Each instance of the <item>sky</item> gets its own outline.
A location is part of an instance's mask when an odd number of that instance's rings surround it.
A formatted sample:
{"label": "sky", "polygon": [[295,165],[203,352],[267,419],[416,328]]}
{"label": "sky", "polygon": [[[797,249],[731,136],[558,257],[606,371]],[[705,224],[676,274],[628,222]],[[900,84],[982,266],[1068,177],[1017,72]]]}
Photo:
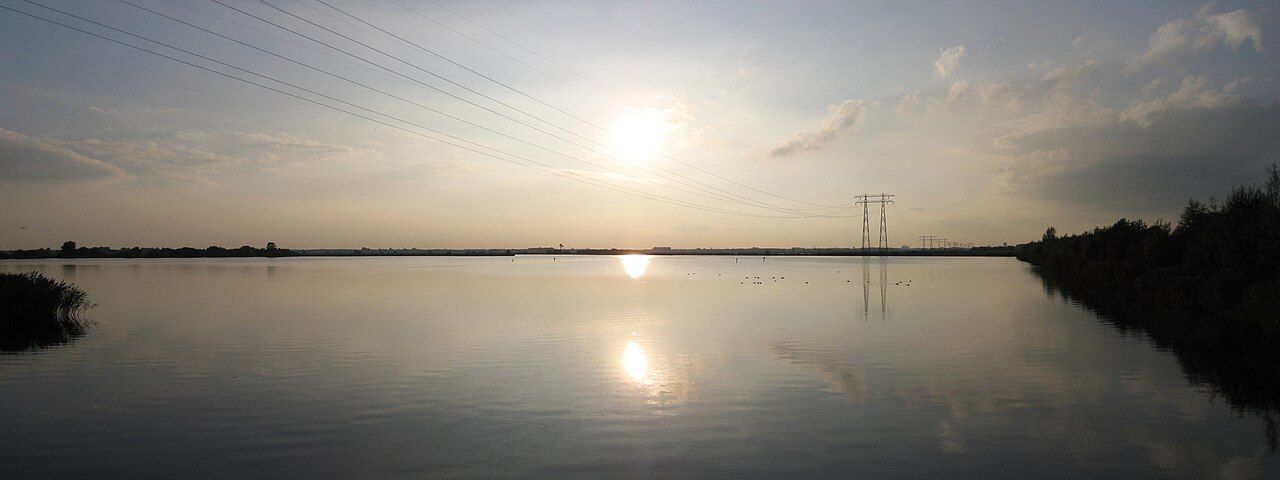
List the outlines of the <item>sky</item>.
{"label": "sky", "polygon": [[[979,244],[1014,244],[1037,239],[1048,225],[1070,234],[1125,218],[1174,221],[1189,198],[1224,197],[1235,186],[1256,183],[1280,157],[1280,6],[1273,2],[653,2],[233,0],[0,0],[0,95],[0,249],[54,247],[67,240],[103,246],[263,246],[269,241],[291,248],[646,247],[859,246],[863,211],[854,194],[894,194],[886,214],[891,245],[919,245],[920,234]],[[870,207],[873,243],[881,211]],[[40,16],[101,38],[12,11]]]}

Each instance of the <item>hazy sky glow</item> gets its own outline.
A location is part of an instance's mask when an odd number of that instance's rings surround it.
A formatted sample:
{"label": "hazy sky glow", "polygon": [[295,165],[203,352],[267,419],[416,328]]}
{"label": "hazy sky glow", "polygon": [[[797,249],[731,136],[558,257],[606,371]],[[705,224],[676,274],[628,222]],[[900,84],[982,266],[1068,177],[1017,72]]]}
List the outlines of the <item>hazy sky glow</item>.
{"label": "hazy sky glow", "polygon": [[[1,4],[374,118],[376,123],[8,11],[0,14],[0,248],[43,248],[72,238],[83,245],[261,245],[271,240],[288,247],[514,247],[562,244],[572,247],[847,246],[858,243],[862,212],[849,207],[852,193],[894,193],[899,202],[889,216],[892,243],[917,245],[916,234],[980,243],[1021,242],[1036,238],[1048,224],[1068,233],[1124,217],[1173,220],[1187,198],[1225,194],[1234,185],[1254,182],[1280,155],[1280,10],[1273,2],[1016,2],[961,6],[947,4],[736,2],[456,2],[376,1],[269,0],[270,4],[350,38],[339,36],[258,2],[222,0],[226,4],[357,55],[355,59],[210,0],[127,0],[313,67],[305,67],[116,1],[31,0],[310,90],[306,92],[16,0],[0,0]],[[427,139],[425,127],[475,143],[491,157]],[[457,62],[451,63],[378,31],[375,26]],[[544,165],[530,169],[495,157]]]}

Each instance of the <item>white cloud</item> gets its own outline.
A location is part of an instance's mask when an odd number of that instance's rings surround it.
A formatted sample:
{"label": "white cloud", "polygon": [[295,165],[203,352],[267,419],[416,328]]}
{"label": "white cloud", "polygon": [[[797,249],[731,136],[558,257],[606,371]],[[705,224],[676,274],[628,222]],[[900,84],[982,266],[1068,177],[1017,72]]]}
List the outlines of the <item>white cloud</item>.
{"label": "white cloud", "polygon": [[957,106],[959,102],[965,98],[971,89],[968,82],[960,81],[953,84],[948,91],[945,105],[948,110],[953,109]]}
{"label": "white cloud", "polygon": [[1262,37],[1261,30],[1246,10],[1241,9],[1226,13],[1214,15],[1210,14],[1212,3],[1205,5],[1195,17],[1202,23],[1201,35],[1196,41],[1196,48],[1209,49],[1220,42],[1225,44],[1234,49],[1241,47],[1246,41],[1250,42],[1253,50],[1259,52],[1263,51]]}
{"label": "white cloud", "polygon": [[0,128],[0,181],[39,183],[74,183],[88,181],[128,178],[122,169],[93,158],[88,157],[43,138],[29,136]]}
{"label": "white cloud", "polygon": [[1052,63],[1034,64],[1029,66],[1033,71],[1042,72],[1041,81],[1051,89],[1062,88],[1068,88],[1080,85],[1088,76],[1099,69],[1096,60],[1090,59],[1077,65],[1065,65]]}
{"label": "white cloud", "polygon": [[1156,78],[1147,83],[1141,88],[1140,92],[1143,97],[1148,97],[1154,95],[1162,89],[1164,85],[1164,81],[1160,78]]}
{"label": "white cloud", "polygon": [[1131,67],[1138,68],[1148,64],[1166,61],[1177,53],[1185,49],[1191,42],[1191,37],[1193,30],[1191,23],[1185,20],[1178,20],[1164,24],[1149,36],[1147,49],[1141,56],[1134,59],[1131,63]]}
{"label": "white cloud", "polygon": [[972,90],[970,84],[964,81],[956,81],[948,89],[945,97],[931,97],[929,103],[928,112],[934,114],[954,110],[959,107],[961,102],[969,97]]}
{"label": "white cloud", "polygon": [[848,100],[839,105],[831,105],[827,107],[828,113],[818,130],[813,132],[802,132],[795,134],[793,138],[769,150],[766,156],[772,158],[782,158],[801,151],[816,150],[823,148],[837,140],[862,129],[866,113],[871,105],[861,100]]}
{"label": "white cloud", "polygon": [[904,115],[915,111],[921,104],[921,99],[918,91],[912,91],[904,94],[901,98],[895,110],[896,115]]}
{"label": "white cloud", "polygon": [[961,58],[965,56],[966,52],[964,44],[944,49],[934,63],[935,70],[941,78],[946,78],[959,68]]}
{"label": "white cloud", "polygon": [[1206,52],[1221,44],[1237,50],[1246,43],[1250,43],[1253,50],[1259,52],[1263,50],[1262,35],[1261,30],[1248,11],[1242,9],[1220,14],[1212,14],[1213,2],[1206,4],[1197,12],[1192,20],[1179,19],[1164,24],[1149,36],[1146,51],[1130,60],[1127,70],[1134,73],[1148,65],[1167,62],[1189,51]]}
{"label": "white cloud", "polygon": [[1117,120],[1114,109],[1101,104],[1095,96],[1085,97],[1063,94],[1052,96],[1040,111],[1013,120],[1004,124],[1009,128],[1008,132],[993,139],[992,145],[998,148],[1008,148],[1021,139],[1049,131],[1083,126],[1112,124]]}
{"label": "white cloud", "polygon": [[1245,81],[1237,80],[1220,89],[1211,88],[1205,78],[1190,76],[1183,80],[1178,90],[1164,98],[1156,98],[1137,102],[1120,112],[1120,120],[1136,122],[1144,128],[1152,125],[1154,114],[1167,111],[1197,108],[1219,108],[1242,105],[1249,102],[1245,97],[1234,94],[1233,90]]}
{"label": "white cloud", "polygon": [[993,106],[1003,106],[1011,110],[1017,110],[1020,106],[1022,97],[1022,93],[1015,87],[1006,83],[993,82],[995,83],[982,83],[974,87],[984,107]]}
{"label": "white cloud", "polygon": [[1000,169],[998,174],[993,179],[993,183],[1003,191],[1014,193],[1024,193],[1023,189],[1029,186],[1038,184],[1046,179],[1065,175],[1089,165],[1079,162],[1075,162],[1068,151],[1064,147],[1050,150],[1037,150],[1015,156],[1010,164]]}

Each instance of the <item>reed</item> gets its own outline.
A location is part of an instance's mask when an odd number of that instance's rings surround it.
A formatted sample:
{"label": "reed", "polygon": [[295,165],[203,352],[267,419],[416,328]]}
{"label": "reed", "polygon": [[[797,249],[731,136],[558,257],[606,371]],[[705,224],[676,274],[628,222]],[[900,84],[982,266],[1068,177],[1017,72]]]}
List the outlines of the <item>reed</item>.
{"label": "reed", "polygon": [[83,334],[90,322],[80,315],[93,306],[84,291],[72,284],[47,277],[37,272],[23,273],[0,273],[0,349],[9,351],[30,349],[68,341]]}

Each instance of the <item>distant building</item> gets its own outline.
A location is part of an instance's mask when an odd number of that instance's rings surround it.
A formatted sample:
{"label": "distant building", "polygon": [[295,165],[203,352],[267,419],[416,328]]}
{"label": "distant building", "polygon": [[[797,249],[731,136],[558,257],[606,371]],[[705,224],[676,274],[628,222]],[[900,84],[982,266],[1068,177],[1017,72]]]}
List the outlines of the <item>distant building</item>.
{"label": "distant building", "polygon": [[651,248],[651,250],[656,251],[668,251],[672,250],[672,247],[666,246],[656,246]]}
{"label": "distant building", "polygon": [[908,245],[901,245],[900,250],[903,251],[908,251],[910,250],[910,246]]}

